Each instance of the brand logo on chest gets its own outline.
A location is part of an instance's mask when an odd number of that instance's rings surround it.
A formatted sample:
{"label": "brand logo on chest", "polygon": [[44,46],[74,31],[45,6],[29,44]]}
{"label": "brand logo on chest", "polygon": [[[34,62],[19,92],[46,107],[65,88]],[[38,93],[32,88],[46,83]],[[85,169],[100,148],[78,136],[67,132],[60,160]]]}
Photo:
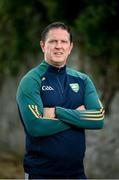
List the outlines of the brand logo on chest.
{"label": "brand logo on chest", "polygon": [[49,86],[42,86],[42,90],[45,91],[53,91],[54,90],[53,87]]}

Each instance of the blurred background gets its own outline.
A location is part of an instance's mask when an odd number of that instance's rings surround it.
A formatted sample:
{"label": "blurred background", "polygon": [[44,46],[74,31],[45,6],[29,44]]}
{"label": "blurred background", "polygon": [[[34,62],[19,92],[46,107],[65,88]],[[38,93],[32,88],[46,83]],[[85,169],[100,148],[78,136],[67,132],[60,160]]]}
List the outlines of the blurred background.
{"label": "blurred background", "polygon": [[81,0],[77,1],[61,0],[21,0],[17,1],[11,0],[0,0],[0,178],[22,178],[24,177],[22,165],[24,150],[24,133],[18,115],[15,98],[18,85],[21,78],[26,72],[40,63],[43,57],[39,44],[41,32],[45,26],[54,21],[62,21],[69,25],[73,33],[73,37],[75,46],[68,61],[68,65],[80,71],[87,73],[92,79],[97,89],[100,98],[105,108],[106,112],[105,124],[103,130],[86,130],[87,143],[87,147],[85,161],[85,168],[88,178],[113,179],[119,178],[119,99],[119,25],[118,21],[119,13],[119,1],[115,0]]}

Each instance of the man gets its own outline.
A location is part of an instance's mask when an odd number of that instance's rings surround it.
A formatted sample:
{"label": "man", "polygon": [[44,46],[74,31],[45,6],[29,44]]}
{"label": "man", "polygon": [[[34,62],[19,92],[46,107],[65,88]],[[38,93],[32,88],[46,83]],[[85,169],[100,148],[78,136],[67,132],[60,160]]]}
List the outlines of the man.
{"label": "man", "polygon": [[103,127],[104,115],[103,109],[93,84],[89,77],[85,74],[81,73],[66,66],[66,62],[68,57],[71,52],[73,46],[72,37],[70,30],[63,22],[54,22],[46,27],[42,33],[41,36],[40,46],[44,54],[44,59],[41,64],[31,70],[22,78],[17,91],[17,101],[19,112],[26,134],[26,152],[24,160],[24,169],[27,174],[29,179],[86,179],[83,163],[85,152],[85,129],[100,129]]}

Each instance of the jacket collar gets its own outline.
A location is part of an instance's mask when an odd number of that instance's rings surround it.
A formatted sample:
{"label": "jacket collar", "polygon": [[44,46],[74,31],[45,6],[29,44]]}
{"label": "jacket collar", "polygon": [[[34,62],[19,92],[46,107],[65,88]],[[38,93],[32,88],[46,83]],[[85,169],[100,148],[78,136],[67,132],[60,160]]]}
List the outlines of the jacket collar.
{"label": "jacket collar", "polygon": [[49,64],[48,64],[44,59],[43,64],[47,65],[47,72],[56,73],[60,73],[61,74],[66,72],[66,65],[64,65],[64,66],[60,68],[53,66]]}

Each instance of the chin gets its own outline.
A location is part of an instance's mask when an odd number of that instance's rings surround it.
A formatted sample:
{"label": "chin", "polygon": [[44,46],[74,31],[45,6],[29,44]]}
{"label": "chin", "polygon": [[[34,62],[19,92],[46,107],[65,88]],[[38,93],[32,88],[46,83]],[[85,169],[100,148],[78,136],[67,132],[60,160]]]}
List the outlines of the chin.
{"label": "chin", "polygon": [[53,64],[56,66],[61,66],[65,65],[66,62],[64,61],[59,60],[56,60],[52,61],[52,65]]}
{"label": "chin", "polygon": [[56,58],[58,59],[54,59],[51,61],[58,63],[64,63],[66,61],[64,59]]}
{"label": "chin", "polygon": [[56,60],[52,60],[55,62],[60,63],[64,63],[65,61],[66,60],[58,59]]}

